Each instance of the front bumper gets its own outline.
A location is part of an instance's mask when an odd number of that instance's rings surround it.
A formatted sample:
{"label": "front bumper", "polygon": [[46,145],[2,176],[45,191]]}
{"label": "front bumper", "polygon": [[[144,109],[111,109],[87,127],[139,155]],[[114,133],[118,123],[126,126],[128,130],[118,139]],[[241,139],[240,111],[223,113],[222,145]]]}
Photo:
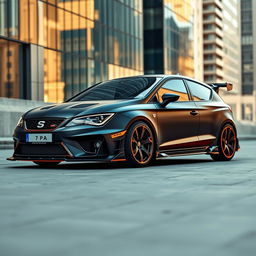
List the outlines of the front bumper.
{"label": "front bumper", "polygon": [[30,143],[26,142],[26,135],[29,133],[43,133],[39,131],[31,132],[19,127],[16,128],[13,136],[14,142],[14,151],[13,156],[6,159],[12,161],[23,161],[60,162],[64,161],[71,162],[89,162],[93,161],[100,162],[106,162],[125,161],[124,142],[125,130],[115,129],[108,129],[92,127],[79,126],[77,127],[64,127],[46,133],[52,133],[53,143]]}

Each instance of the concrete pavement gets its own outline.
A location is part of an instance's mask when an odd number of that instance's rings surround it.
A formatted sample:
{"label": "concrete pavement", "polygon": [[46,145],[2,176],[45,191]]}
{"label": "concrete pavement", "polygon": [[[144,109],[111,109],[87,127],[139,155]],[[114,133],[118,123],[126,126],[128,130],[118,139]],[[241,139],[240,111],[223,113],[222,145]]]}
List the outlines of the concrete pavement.
{"label": "concrete pavement", "polygon": [[8,162],[3,159],[12,154],[10,150],[0,151],[0,256],[6,256],[17,255],[21,256],[60,255],[104,255],[114,256],[131,255],[150,256],[160,255],[245,256],[254,256],[256,249],[256,160],[255,156],[256,148],[255,141],[241,141],[241,148],[234,160],[230,162],[212,162],[208,156],[199,156],[162,159],[153,166],[145,168],[128,168],[124,165],[86,164],[63,164],[54,169],[44,169],[29,163],[17,162]]}

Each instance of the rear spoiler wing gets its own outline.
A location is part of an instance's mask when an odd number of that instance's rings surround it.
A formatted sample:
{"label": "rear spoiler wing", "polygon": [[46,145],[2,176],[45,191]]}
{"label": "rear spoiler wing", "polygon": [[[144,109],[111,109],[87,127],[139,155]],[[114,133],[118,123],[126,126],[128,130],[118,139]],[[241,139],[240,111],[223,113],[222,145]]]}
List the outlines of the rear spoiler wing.
{"label": "rear spoiler wing", "polygon": [[228,82],[224,83],[217,83],[207,84],[210,85],[218,94],[219,92],[219,88],[227,88],[227,91],[231,91],[233,88],[233,84]]}

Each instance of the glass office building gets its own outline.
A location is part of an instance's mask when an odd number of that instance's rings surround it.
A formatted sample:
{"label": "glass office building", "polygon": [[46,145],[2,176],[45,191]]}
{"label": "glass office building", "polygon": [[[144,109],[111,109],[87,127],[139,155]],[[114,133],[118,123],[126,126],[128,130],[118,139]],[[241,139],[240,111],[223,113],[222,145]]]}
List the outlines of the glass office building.
{"label": "glass office building", "polygon": [[253,31],[253,1],[251,0],[244,0],[246,1],[241,1],[241,26],[242,48],[242,83],[242,94],[245,95],[252,95],[253,93],[254,76],[253,61],[254,63],[253,56],[253,47],[255,43],[254,44]]}
{"label": "glass office building", "polygon": [[185,0],[144,0],[144,69],[147,74],[157,73],[174,74],[178,73],[193,77],[194,75],[194,50],[193,39],[194,25],[193,21],[194,17],[193,10],[193,1]]}
{"label": "glass office building", "polygon": [[6,97],[39,100],[43,100],[47,102],[60,102],[68,98],[91,85],[100,81],[117,77],[143,74],[143,32],[142,15],[143,11],[142,0],[50,0],[46,1],[36,0],[0,0],[0,97]]}
{"label": "glass office building", "polygon": [[241,48],[241,52],[242,58],[241,62],[242,72],[242,93],[243,97],[242,102],[242,119],[251,122],[256,122],[256,71],[255,67],[256,55],[256,19],[255,21],[256,13],[256,1],[252,0],[244,0],[240,1],[241,11],[241,39],[242,43]]}

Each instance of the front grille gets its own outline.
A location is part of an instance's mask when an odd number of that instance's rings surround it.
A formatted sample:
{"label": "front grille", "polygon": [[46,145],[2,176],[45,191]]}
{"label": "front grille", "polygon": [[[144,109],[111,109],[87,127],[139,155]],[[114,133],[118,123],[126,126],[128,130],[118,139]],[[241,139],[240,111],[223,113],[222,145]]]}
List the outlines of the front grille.
{"label": "front grille", "polygon": [[59,156],[67,156],[68,154],[67,152],[61,144],[20,144],[16,150],[15,155],[35,156],[52,156],[50,157]]}
{"label": "front grille", "polygon": [[65,119],[27,119],[29,120],[25,120],[26,127],[27,129],[40,130],[46,130],[44,129],[50,130],[54,129],[60,125],[63,121]]}

